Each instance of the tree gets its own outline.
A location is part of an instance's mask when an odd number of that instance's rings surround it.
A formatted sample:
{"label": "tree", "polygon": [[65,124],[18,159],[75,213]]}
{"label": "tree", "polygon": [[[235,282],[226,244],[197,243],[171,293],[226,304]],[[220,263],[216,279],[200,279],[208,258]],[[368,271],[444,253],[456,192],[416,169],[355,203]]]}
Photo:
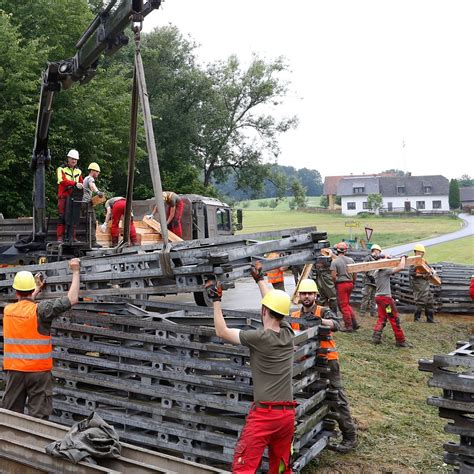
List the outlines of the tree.
{"label": "tree", "polygon": [[323,185],[322,180],[321,174],[317,170],[305,168],[302,168],[297,171],[297,175],[301,183],[306,189],[307,195],[314,196],[318,196],[322,194]]}
{"label": "tree", "polygon": [[469,187],[474,186],[474,179],[472,178],[467,174],[463,174],[460,179],[458,179],[459,186],[462,187]]}
{"label": "tree", "polygon": [[246,70],[242,70],[238,58],[232,55],[228,60],[210,65],[207,70],[208,87],[200,105],[200,128],[192,147],[196,163],[202,172],[204,185],[209,186],[212,177],[221,180],[233,169],[236,174],[236,187],[262,188],[261,164],[269,160],[273,160],[279,155],[278,136],[296,125],[296,118],[276,120],[273,113],[267,113],[264,106],[277,106],[287,91],[287,85],[278,76],[287,69],[281,58],[267,63],[255,56]]}
{"label": "tree", "polygon": [[457,180],[456,179],[452,179],[450,180],[449,189],[449,205],[451,209],[459,209],[460,205],[460,197],[459,184]]}
{"label": "tree", "polygon": [[369,194],[367,199],[368,207],[369,209],[374,211],[376,214],[379,211],[383,204],[383,198],[381,194],[377,193],[372,193],[374,194]]}
{"label": "tree", "polygon": [[329,204],[328,196],[324,195],[320,198],[320,206],[324,208],[328,208]]}
{"label": "tree", "polygon": [[294,179],[291,184],[291,188],[293,195],[293,199],[296,207],[299,208],[304,208],[307,206],[307,202],[306,191],[305,189],[298,180]]}

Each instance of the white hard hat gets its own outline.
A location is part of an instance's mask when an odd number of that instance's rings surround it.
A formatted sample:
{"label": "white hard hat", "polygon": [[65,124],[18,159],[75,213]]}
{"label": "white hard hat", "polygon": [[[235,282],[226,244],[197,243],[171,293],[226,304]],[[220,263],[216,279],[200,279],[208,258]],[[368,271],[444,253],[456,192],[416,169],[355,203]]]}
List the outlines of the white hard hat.
{"label": "white hard hat", "polygon": [[68,152],[67,157],[70,158],[74,159],[79,160],[79,152],[77,150],[73,149],[72,149]]}

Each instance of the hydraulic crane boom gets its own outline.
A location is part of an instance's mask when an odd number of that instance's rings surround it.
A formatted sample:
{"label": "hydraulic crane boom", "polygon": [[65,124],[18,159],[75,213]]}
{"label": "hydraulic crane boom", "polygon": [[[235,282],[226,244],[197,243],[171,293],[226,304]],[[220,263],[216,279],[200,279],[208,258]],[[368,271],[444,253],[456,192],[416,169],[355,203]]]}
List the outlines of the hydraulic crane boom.
{"label": "hydraulic crane boom", "polygon": [[75,83],[85,84],[91,80],[96,72],[101,54],[111,55],[128,42],[128,37],[124,34],[124,30],[131,22],[136,14],[142,18],[154,10],[160,7],[162,0],[149,0],[145,3],[141,0],[112,0],[94,19],[76,45],[77,51],[73,58],[49,63],[43,74],[36,127],[35,139],[31,163],[31,168],[34,174],[33,197],[33,233],[32,242],[28,245],[31,249],[44,247],[46,238],[45,170],[51,161],[50,153],[48,147],[48,139],[54,96],[62,89],[68,89]]}

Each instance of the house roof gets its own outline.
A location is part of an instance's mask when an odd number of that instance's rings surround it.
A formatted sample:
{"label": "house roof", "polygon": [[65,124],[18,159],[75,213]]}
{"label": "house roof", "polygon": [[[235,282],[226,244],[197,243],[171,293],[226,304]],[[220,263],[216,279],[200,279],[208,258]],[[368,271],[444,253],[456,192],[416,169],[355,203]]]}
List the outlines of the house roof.
{"label": "house roof", "polygon": [[[395,177],[379,177],[379,183],[380,193],[385,197],[402,195],[397,191],[397,187],[404,187],[405,189],[403,195],[407,196],[434,195],[449,195],[449,183],[448,179],[440,175],[432,175],[430,176],[417,176]],[[431,192],[425,193],[424,187],[431,186]]]}
{"label": "house roof", "polygon": [[460,201],[463,203],[470,202],[474,202],[474,187],[461,187],[459,188],[460,194]]}
{"label": "house roof", "polygon": [[340,180],[344,178],[357,178],[361,177],[361,178],[377,176],[373,174],[371,175],[352,175],[330,176],[326,176],[324,181],[323,190],[323,195],[336,195],[338,186]]}
{"label": "house roof", "polygon": [[[337,195],[342,196],[362,195],[375,194],[379,193],[379,178],[372,176],[360,176],[356,177],[346,177],[341,179],[338,184],[337,189]],[[354,193],[354,188],[364,188],[363,192]]]}

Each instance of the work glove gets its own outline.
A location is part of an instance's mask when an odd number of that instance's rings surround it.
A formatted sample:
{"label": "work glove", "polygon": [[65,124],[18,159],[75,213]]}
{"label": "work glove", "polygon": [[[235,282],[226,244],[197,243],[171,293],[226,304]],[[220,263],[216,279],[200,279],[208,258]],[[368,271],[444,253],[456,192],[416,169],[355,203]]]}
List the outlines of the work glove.
{"label": "work glove", "polygon": [[100,198],[104,197],[104,192],[98,192],[97,194]]}
{"label": "work glove", "polygon": [[260,281],[264,280],[264,274],[262,268],[262,263],[258,261],[256,263],[251,265],[250,271],[251,275],[256,283]]}
{"label": "work glove", "polygon": [[44,277],[42,273],[40,272],[39,272],[34,275],[35,284],[37,289],[40,290],[44,289],[46,282]]}
{"label": "work glove", "polygon": [[102,223],[104,224],[100,225],[100,230],[103,234],[104,233],[107,231],[107,225],[106,223]]}
{"label": "work glove", "polygon": [[83,184],[79,182],[77,184],[76,182],[76,186],[79,190],[83,189]]}
{"label": "work glove", "polygon": [[220,303],[222,296],[222,288],[220,282],[216,282],[215,280],[208,280],[205,285],[206,291],[208,296],[211,301],[215,302],[219,301]]}
{"label": "work glove", "polygon": [[375,284],[375,277],[370,275],[369,274],[368,279],[371,284]]}
{"label": "work glove", "polygon": [[153,217],[153,214],[149,214],[144,216],[146,220],[147,219],[153,219],[154,215]]}

